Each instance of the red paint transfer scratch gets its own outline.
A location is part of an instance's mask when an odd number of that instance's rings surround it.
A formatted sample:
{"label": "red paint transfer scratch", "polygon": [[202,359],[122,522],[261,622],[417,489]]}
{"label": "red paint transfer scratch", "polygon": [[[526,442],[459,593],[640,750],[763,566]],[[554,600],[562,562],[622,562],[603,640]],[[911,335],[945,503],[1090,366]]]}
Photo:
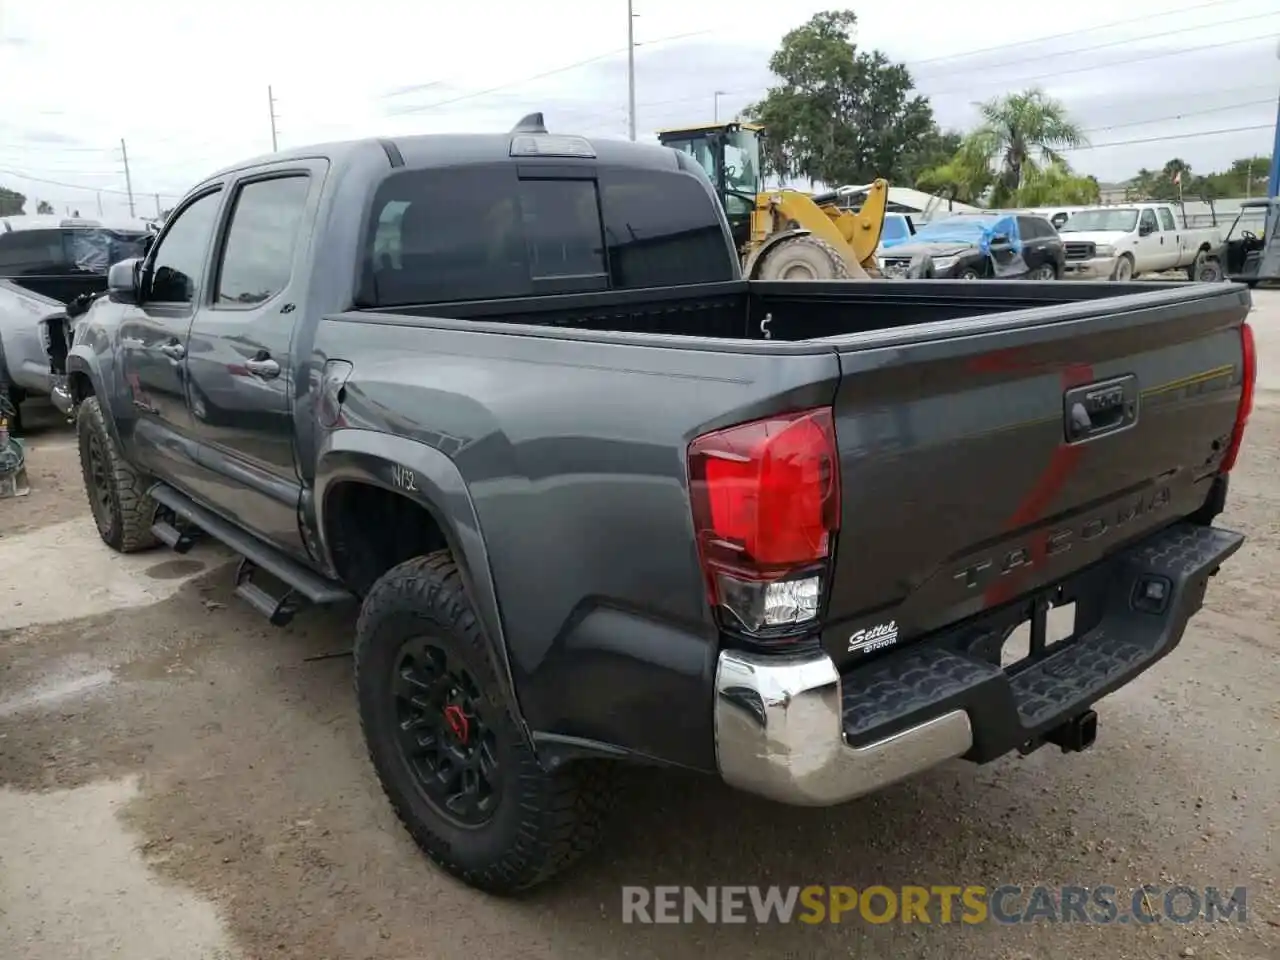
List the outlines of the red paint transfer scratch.
{"label": "red paint transfer scratch", "polygon": [[[1082,447],[1068,445],[1061,439],[1045,467],[1004,525],[1004,532],[1013,533],[1042,520],[1085,454]],[[1029,544],[1031,564],[1018,567],[996,580],[984,593],[984,603],[989,607],[1005,603],[1018,593],[1027,571],[1039,566],[1043,562],[1048,530],[1040,530],[1032,537]],[[1062,392],[1089,383],[1093,378],[1092,366],[1084,364],[1072,364],[1063,369],[1060,380]]]}

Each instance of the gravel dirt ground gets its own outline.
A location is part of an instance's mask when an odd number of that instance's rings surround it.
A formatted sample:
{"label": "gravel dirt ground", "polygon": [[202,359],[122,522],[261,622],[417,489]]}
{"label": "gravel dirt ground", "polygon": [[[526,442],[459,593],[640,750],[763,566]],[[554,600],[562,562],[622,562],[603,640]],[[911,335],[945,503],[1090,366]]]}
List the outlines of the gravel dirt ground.
{"label": "gravel dirt ground", "polygon": [[[1051,749],[979,768],[958,762],[834,810],[791,809],[734,793],[710,779],[650,771],[629,773],[607,843],[564,880],[519,900],[493,900],[443,877],[421,857],[392,816],[367,764],[353,708],[348,651],[354,621],[347,612],[311,612],[278,631],[232,597],[230,557],[221,549],[117,558],[99,544],[85,505],[72,433],[49,418],[31,432],[29,497],[0,502],[0,956],[17,960],[340,958],[684,958],[708,953],[739,957],[1280,958],[1280,335],[1280,292],[1256,291],[1253,319],[1262,358],[1258,401],[1222,524],[1246,532],[1249,542],[1210,585],[1206,606],[1175,653],[1100,705],[1100,737],[1092,751],[1067,757]],[[873,925],[857,919],[837,925],[623,925],[622,885],[869,884],[1059,884],[1247,887],[1247,921],[1185,924]]]}

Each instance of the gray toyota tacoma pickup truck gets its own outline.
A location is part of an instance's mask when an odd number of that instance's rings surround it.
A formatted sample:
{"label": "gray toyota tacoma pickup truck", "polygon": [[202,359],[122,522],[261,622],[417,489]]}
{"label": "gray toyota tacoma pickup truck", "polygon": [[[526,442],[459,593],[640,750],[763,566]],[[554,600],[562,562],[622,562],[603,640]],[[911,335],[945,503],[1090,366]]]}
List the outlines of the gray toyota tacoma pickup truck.
{"label": "gray toyota tacoma pickup truck", "polygon": [[[356,701],[374,768],[399,816],[429,857],[470,884],[499,893],[528,888],[566,867],[596,839],[619,760],[715,773],[734,787],[793,805],[833,805],[958,757],[979,763],[1047,744],[1081,751],[1096,737],[1095,704],[1176,647],[1212,576],[1243,538],[1217,526],[1250,408],[1255,369],[1248,289],[1238,285],[1015,282],[749,282],[741,279],[727,223],[706,176],[688,157],[663,147],[549,134],[535,114],[507,134],[371,139],[275,153],[211,175],[180,202],[145,257],[112,267],[107,292],[76,320],[58,401],[76,417],[85,485],[102,540],[122,553],[211,535],[242,555],[236,593],[279,625],[304,604],[360,604],[354,639]],[[1070,636],[1049,638],[1049,607],[1075,606]],[[1010,633],[1028,622],[1025,656],[1009,656]]]}

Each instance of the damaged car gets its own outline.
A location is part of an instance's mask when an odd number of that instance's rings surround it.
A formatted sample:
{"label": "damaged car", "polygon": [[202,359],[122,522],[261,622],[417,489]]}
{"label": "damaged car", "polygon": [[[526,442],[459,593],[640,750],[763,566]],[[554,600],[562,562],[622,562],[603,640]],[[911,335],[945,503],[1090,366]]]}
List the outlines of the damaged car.
{"label": "damaged car", "polygon": [[69,343],[70,321],[92,298],[106,291],[108,268],[118,261],[142,256],[155,231],[144,221],[131,219],[118,221],[26,215],[0,218],[0,394],[15,411],[13,427],[20,426],[22,402],[29,397],[50,395],[65,375],[65,360]]}
{"label": "damaged car", "polygon": [[883,242],[879,258],[881,271],[887,278],[996,279],[1056,280],[1061,276],[1065,260],[1065,249],[1056,229],[1045,217],[999,212],[959,214],[931,222],[918,228],[913,236]]}

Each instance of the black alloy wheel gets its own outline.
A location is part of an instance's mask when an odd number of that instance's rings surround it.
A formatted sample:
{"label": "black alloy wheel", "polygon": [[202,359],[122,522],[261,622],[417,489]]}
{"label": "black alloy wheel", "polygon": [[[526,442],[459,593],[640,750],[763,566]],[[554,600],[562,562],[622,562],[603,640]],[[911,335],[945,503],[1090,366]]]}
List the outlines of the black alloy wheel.
{"label": "black alloy wheel", "polygon": [[105,537],[110,536],[118,511],[110,465],[101,437],[97,432],[92,432],[88,435],[87,454],[88,493],[92,512],[100,533]]}
{"label": "black alloy wheel", "polygon": [[478,827],[492,819],[503,790],[496,735],[487,721],[479,684],[458,658],[450,658],[444,647],[427,637],[411,637],[402,644],[395,658],[390,688],[399,755],[425,800],[443,817],[462,827]]}

